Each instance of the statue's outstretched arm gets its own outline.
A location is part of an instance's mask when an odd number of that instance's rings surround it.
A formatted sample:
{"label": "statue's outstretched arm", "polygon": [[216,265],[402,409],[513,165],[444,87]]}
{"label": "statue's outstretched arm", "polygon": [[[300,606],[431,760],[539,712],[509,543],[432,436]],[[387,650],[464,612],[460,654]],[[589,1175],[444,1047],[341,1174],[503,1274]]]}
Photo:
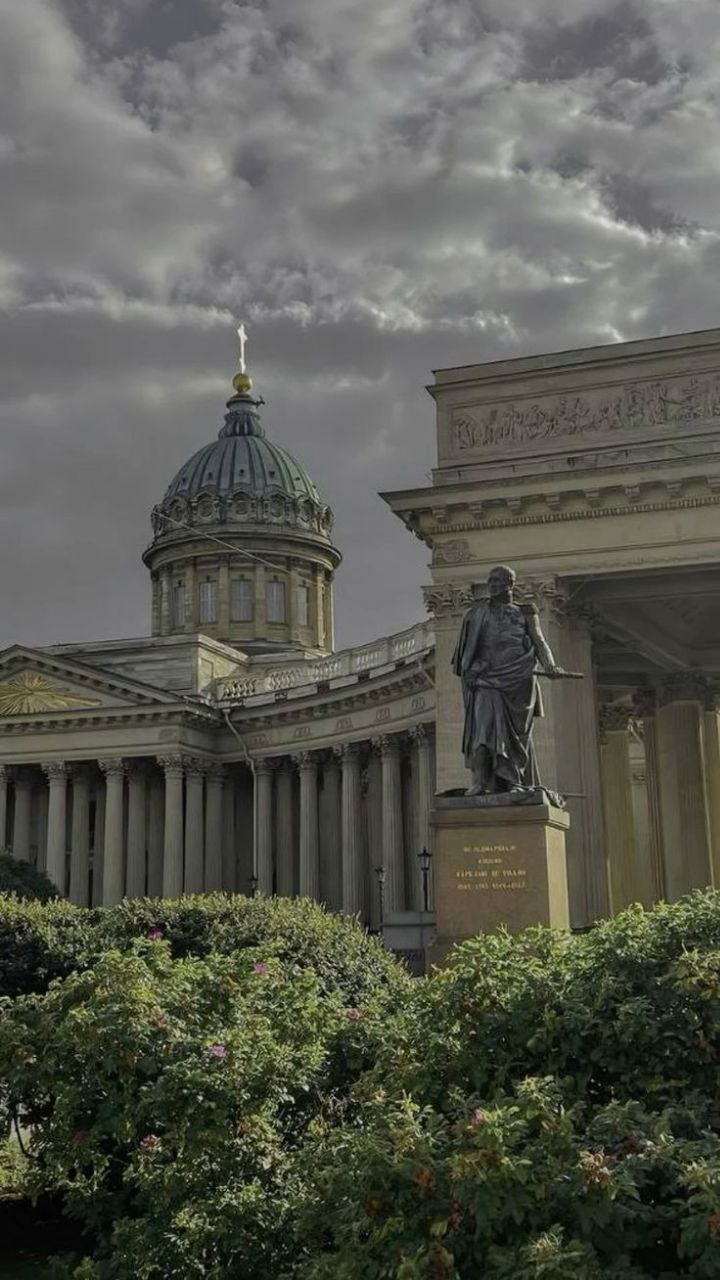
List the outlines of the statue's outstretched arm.
{"label": "statue's outstretched arm", "polygon": [[544,672],[555,673],[558,669],[552,651],[543,634],[537,612],[533,610],[528,613],[528,626],[535,649],[539,665]]}

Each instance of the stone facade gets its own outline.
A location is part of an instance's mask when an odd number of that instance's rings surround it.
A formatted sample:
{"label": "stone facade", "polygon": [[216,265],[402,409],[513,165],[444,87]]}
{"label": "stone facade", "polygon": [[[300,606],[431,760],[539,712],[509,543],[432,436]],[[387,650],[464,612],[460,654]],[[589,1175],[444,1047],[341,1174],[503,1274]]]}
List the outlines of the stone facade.
{"label": "stone facade", "polygon": [[[419,854],[433,841],[429,821],[435,792],[467,785],[460,749],[462,712],[459,683],[449,670],[460,619],[497,561],[516,567],[519,598],[535,601],[556,660],[585,679],[547,685],[535,742],[544,782],[567,796],[570,921],[578,927],[632,902],[671,898],[720,878],[720,529],[713,509],[720,500],[720,330],[437,372],[431,391],[437,407],[438,463],[430,486],[383,495],[402,521],[432,552],[432,570],[424,598],[431,618],[398,635],[334,653],[331,578],[339,559],[329,540],[329,509],[317,505],[317,529],[294,506],[253,508],[234,524],[226,548],[228,499],[209,507],[200,491],[181,530],[166,525],[175,497],[155,513],[155,538],[146,558],[153,583],[151,637],[32,650],[16,645],[0,654],[0,842],[40,866],[78,903],[114,902],[127,895],[233,890],[307,894],[379,927],[381,912],[393,918],[423,908]],[[276,634],[268,631],[259,581],[274,563],[289,576],[312,570],[306,630],[292,611]],[[265,569],[254,568],[256,612],[248,636],[226,630],[228,583],[260,538]],[[217,575],[217,624],[201,625],[197,574],[209,566]],[[181,624],[169,625],[169,593],[180,570],[194,583]]]}

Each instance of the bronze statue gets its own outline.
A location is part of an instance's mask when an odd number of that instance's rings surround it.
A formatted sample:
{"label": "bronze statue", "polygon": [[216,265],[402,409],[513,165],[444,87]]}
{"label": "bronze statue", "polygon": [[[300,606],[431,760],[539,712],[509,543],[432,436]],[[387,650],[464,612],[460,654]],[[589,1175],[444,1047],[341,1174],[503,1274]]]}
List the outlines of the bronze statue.
{"label": "bronze statue", "polygon": [[453,660],[453,671],[461,678],[465,711],[463,750],[466,764],[474,779],[466,794],[480,797],[503,794],[509,804],[529,799],[541,786],[532,741],[533,718],[543,714],[537,670],[551,678],[576,675],[559,668],[543,635],[536,605],[513,603],[514,570],[502,565],[492,569],[488,578],[489,596],[472,606],[464,616]]}

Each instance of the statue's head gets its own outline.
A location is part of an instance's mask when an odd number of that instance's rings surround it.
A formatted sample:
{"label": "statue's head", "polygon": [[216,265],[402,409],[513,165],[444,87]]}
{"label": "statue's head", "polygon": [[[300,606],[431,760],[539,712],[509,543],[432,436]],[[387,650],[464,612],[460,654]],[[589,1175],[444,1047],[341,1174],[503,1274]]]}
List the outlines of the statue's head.
{"label": "statue's head", "polygon": [[488,586],[490,598],[495,598],[511,594],[516,578],[514,570],[507,566],[499,565],[491,569],[488,576]]}

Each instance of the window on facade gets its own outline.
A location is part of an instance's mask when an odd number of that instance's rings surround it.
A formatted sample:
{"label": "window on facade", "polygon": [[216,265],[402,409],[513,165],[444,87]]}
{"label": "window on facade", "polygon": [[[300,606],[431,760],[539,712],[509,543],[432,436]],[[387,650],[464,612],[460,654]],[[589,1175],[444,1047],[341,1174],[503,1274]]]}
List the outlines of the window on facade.
{"label": "window on facade", "polygon": [[185,587],[183,582],[178,582],[173,585],[172,603],[173,619],[173,626],[176,628],[184,627],[185,623]]}
{"label": "window on facade", "polygon": [[272,580],[267,583],[266,589],[267,619],[268,623],[284,623],[286,619],[286,607],[285,586],[284,582],[277,580]]}
{"label": "window on facade", "polygon": [[201,623],[214,623],[217,619],[217,591],[216,582],[207,580],[200,583],[199,592],[199,619]]}
{"label": "window on facade", "polygon": [[231,580],[231,620],[242,622],[252,621],[254,614],[254,584],[252,579],[242,577]]}
{"label": "window on facade", "polygon": [[297,593],[297,610],[298,624],[303,627],[307,627],[309,623],[310,601],[310,589],[307,584],[302,583],[298,586]]}

